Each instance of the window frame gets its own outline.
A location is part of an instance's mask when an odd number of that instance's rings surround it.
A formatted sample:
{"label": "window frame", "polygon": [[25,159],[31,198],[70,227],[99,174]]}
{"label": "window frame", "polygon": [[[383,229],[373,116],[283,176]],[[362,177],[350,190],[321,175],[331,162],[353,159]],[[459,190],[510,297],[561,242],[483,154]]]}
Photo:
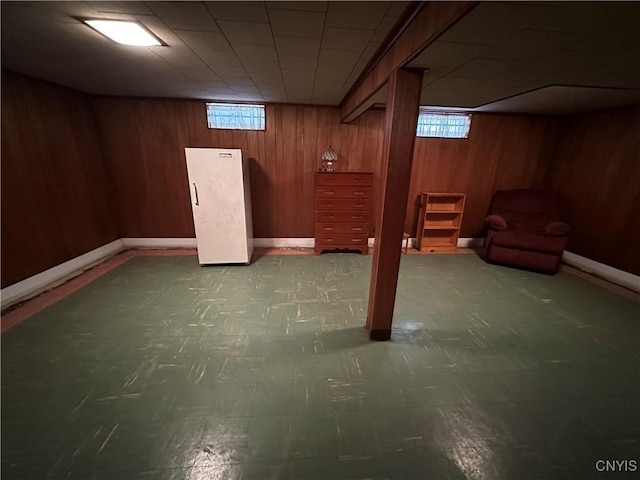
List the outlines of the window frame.
{"label": "window frame", "polygon": [[[423,107],[420,106],[416,128],[416,137],[423,138],[430,138],[453,139],[461,140],[468,139],[470,133],[472,118],[472,114],[464,112],[455,112],[439,111]],[[421,131],[420,117],[424,115],[429,115],[446,118],[447,117],[465,117],[467,123],[465,132],[464,132],[463,136],[449,136],[441,134],[432,135],[428,135],[426,131]],[[437,133],[446,133],[447,126],[443,124],[436,124],[424,123],[423,126],[427,128],[434,125],[438,128]],[[462,127],[464,125],[452,125],[448,128]]]}
{"label": "window frame", "polygon": [[[266,104],[242,103],[219,102],[213,101],[207,101],[205,107],[208,129],[227,130],[252,131],[266,131]],[[214,114],[210,110],[216,107],[237,108],[240,110],[243,108],[257,108],[261,113],[261,125],[257,128],[253,125],[242,126],[242,123],[236,123],[232,125],[216,126],[212,118]]]}

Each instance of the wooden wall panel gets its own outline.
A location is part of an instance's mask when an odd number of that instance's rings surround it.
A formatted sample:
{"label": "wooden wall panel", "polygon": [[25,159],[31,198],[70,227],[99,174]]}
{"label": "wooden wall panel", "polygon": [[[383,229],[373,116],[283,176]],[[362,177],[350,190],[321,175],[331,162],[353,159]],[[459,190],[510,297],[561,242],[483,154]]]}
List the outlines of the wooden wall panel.
{"label": "wooden wall panel", "polygon": [[81,93],[3,70],[2,75],[2,275],[2,288],[10,285],[113,241],[119,237],[111,213],[106,177],[89,98]]}
{"label": "wooden wall panel", "polygon": [[534,186],[537,166],[545,153],[545,139],[548,117],[539,116],[473,114],[469,139],[456,139],[416,138],[412,175],[405,228],[408,233],[415,237],[419,207],[418,200],[420,192],[442,192],[467,193],[467,198],[460,237],[483,237],[484,219],[493,193],[498,189],[529,188]]}
{"label": "wooden wall panel", "polygon": [[562,199],[565,216],[572,229],[567,248],[571,252],[640,276],[640,253],[637,246],[640,230],[640,136],[637,131],[640,124],[640,107],[633,107],[588,114],[565,117],[556,125],[559,131],[552,163],[547,166],[546,187],[558,193]]}
{"label": "wooden wall panel", "polygon": [[369,111],[350,125],[339,123],[339,108],[297,105],[266,105],[266,131],[235,131],[208,129],[206,123],[205,102],[185,100],[150,100],[115,98],[95,98],[94,102],[104,154],[118,199],[116,213],[121,237],[194,237],[184,151],[185,147],[243,148],[251,159],[252,200],[255,236],[260,238],[289,237],[312,237],[314,233],[314,172],[320,168],[322,154],[331,144],[339,156],[338,170],[374,170],[381,159],[383,111]]}

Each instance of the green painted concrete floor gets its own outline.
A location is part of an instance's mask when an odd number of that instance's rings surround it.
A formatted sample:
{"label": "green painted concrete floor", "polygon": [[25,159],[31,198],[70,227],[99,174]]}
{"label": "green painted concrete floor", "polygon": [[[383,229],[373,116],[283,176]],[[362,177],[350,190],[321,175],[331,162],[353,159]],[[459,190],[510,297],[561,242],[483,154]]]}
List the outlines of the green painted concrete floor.
{"label": "green painted concrete floor", "polygon": [[475,255],[403,256],[392,342],[370,342],[364,332],[371,256],[330,254],[319,256],[263,256],[247,267],[199,267],[195,256],[136,257],[2,335],[2,478],[129,479],[439,479],[638,479],[638,472],[598,472],[598,460],[628,460],[617,468],[629,470],[640,461],[640,305],[564,272],[553,277],[485,264]]}

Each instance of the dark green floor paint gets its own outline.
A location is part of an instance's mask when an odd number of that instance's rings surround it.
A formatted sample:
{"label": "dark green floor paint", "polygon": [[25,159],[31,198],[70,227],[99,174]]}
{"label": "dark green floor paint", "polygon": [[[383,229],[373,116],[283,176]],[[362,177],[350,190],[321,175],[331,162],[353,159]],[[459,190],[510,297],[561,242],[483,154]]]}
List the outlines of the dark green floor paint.
{"label": "dark green floor paint", "polygon": [[369,342],[364,331],[371,257],[344,253],[318,256],[264,256],[247,267],[198,267],[196,257],[137,257],[2,335],[2,478],[137,479],[439,479],[638,479],[638,472],[597,472],[596,460],[640,460],[640,305],[563,272],[553,277],[485,264],[475,255],[403,256],[392,342]]}

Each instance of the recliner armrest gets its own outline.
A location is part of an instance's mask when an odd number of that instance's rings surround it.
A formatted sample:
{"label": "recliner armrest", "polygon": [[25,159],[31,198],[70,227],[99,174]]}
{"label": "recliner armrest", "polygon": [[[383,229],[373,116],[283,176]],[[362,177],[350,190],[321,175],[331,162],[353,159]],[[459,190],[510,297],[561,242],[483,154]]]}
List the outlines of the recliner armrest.
{"label": "recliner armrest", "polygon": [[505,219],[501,216],[496,214],[492,214],[485,218],[485,222],[491,229],[495,230],[502,231],[507,229],[507,224]]}
{"label": "recliner armrest", "polygon": [[564,236],[570,233],[571,229],[569,225],[565,222],[555,221],[556,222],[551,222],[544,227],[544,236]]}

